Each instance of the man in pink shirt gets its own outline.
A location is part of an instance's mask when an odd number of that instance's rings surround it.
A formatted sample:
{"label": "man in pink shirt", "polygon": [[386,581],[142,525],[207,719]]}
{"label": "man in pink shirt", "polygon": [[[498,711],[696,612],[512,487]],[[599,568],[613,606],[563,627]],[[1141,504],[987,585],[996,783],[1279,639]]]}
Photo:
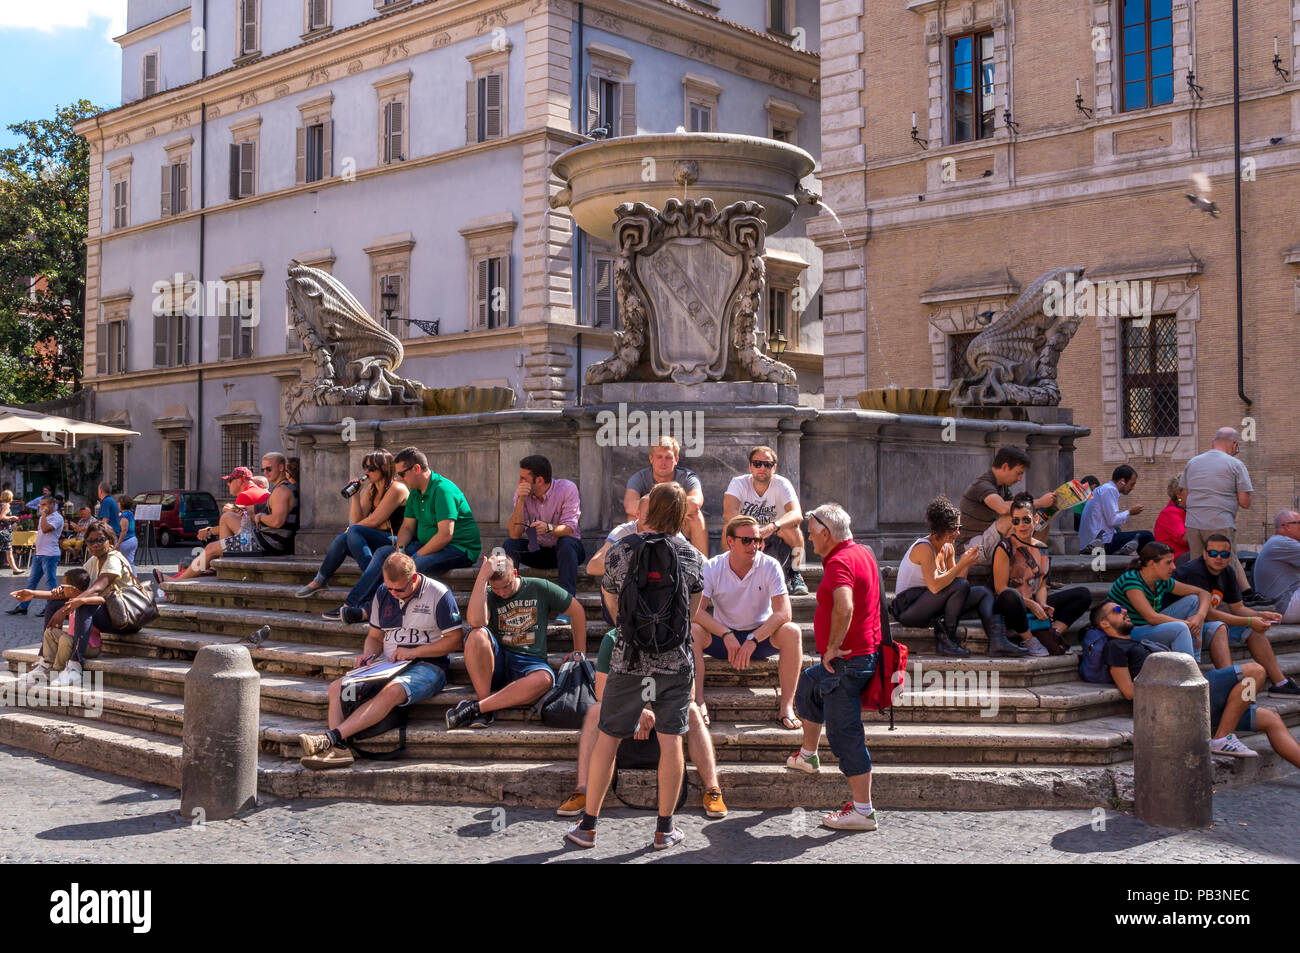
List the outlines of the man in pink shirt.
{"label": "man in pink shirt", "polygon": [[[508,522],[509,538],[503,547],[517,568],[521,563],[534,568],[558,568],[558,583],[572,598],[575,594],[578,566],[586,560],[580,532],[581,505],[578,488],[572,481],[553,478],[552,464],[546,456],[530,455],[519,461],[520,473],[512,513]],[[567,616],[556,617],[557,624],[568,624]]]}

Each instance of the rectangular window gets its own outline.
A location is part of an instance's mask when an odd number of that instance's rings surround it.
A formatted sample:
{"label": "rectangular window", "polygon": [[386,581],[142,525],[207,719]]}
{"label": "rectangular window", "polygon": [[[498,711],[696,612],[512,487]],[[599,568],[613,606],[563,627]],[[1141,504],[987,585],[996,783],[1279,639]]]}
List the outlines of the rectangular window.
{"label": "rectangular window", "polygon": [[142,62],[142,73],[141,94],[143,98],[155,95],[159,89],[159,51],[152,51],[143,55]]}
{"label": "rectangular window", "polygon": [[772,135],[771,137],[777,141],[789,143],[791,140],[791,133],[788,129],[774,126],[772,130]]}
{"label": "rectangular window", "polygon": [[260,0],[239,0],[237,21],[239,33],[238,51],[240,57],[257,53],[259,49],[258,10]]}
{"label": "rectangular window", "polygon": [[96,375],[101,376],[127,373],[127,325],[125,317],[98,323],[96,327]]}
{"label": "rectangular window", "polygon": [[230,188],[230,198],[234,200],[254,195],[256,182],[255,171],[256,143],[251,141],[231,145],[229,154],[230,160],[229,180]]}
{"label": "rectangular window", "polygon": [[768,0],[768,13],[769,23],[768,32],[789,36],[792,32],[792,25],[789,21],[787,0]]}
{"label": "rectangular window", "polygon": [[616,136],[620,134],[618,126],[620,83],[602,78],[599,82],[598,113],[598,120],[597,125],[608,129],[610,137]]}
{"label": "rectangular window", "polygon": [[[408,335],[409,325],[401,319],[405,317],[402,313],[402,276],[398,274],[383,275],[380,280],[381,296],[381,315],[385,329],[395,336],[405,339]],[[386,292],[397,297],[393,300],[397,306],[390,312],[384,309],[383,295]]]}
{"label": "rectangular window", "polygon": [[1153,316],[1145,327],[1130,319],[1122,320],[1122,436],[1127,438],[1177,436],[1180,432],[1177,328],[1175,315]]}
{"label": "rectangular window", "polygon": [[1123,0],[1120,58],[1124,110],[1133,110],[1171,103],[1173,98],[1172,0]]}
{"label": "rectangular window", "polygon": [[954,38],[951,43],[952,109],[953,142],[963,142],[987,138],[994,134],[996,110],[994,100],[994,34],[990,31]]}
{"label": "rectangular window", "polygon": [[768,303],[767,326],[767,337],[769,341],[779,334],[789,341],[787,316],[788,312],[788,295],[787,291],[770,287],[767,290]]}
{"label": "rectangular window", "polygon": [[324,178],[325,124],[317,123],[306,127],[305,140],[305,182],[311,182],[319,181]]}
{"label": "rectangular window", "polygon": [[173,488],[178,489],[185,489],[187,485],[187,469],[186,465],[187,447],[187,440],[169,440],[167,444],[167,473]]}
{"label": "rectangular window", "polygon": [[179,161],[162,167],[161,200],[161,215],[165,217],[184,213],[188,208],[188,161]]}
{"label": "rectangular window", "polygon": [[618,303],[614,280],[615,260],[611,258],[595,257],[593,261],[593,305],[592,326],[616,329],[618,325]]}
{"label": "rectangular window", "polygon": [[398,99],[384,104],[384,128],[383,159],[385,163],[399,162],[404,160],[404,146],[403,141],[404,103]]}
{"label": "rectangular window", "polygon": [[329,26],[328,7],[328,0],[307,0],[307,32],[324,29]]}
{"label": "rectangular window", "polygon": [[478,329],[489,329],[510,326],[510,308],[508,288],[509,272],[509,256],[497,256],[480,259],[476,262],[476,292],[475,299]]}
{"label": "rectangular window", "polygon": [[105,443],[105,477],[109,482],[113,493],[121,493],[125,485],[126,459],[126,451],[124,443]]}
{"label": "rectangular window", "polygon": [[260,457],[258,453],[258,427],[253,424],[236,424],[222,426],[222,473],[230,473],[235,468],[241,466],[256,470],[260,464]]}
{"label": "rectangular window", "polygon": [[490,73],[477,79],[477,141],[482,142],[502,137],[504,133],[502,126],[502,73]]}
{"label": "rectangular window", "polygon": [[975,373],[969,364],[966,357],[969,344],[980,332],[963,332],[947,334],[948,348],[948,370],[950,383],[955,381],[974,377]]}
{"label": "rectangular window", "polygon": [[221,361],[249,359],[254,356],[254,325],[253,316],[257,313],[255,295],[258,282],[229,280],[225,283],[226,293],[218,320],[218,354]]}
{"label": "rectangular window", "polygon": [[185,313],[185,304],[183,291],[178,288],[174,291],[172,309],[154,316],[154,367],[171,367],[182,366],[189,363],[189,346],[188,319]]}
{"label": "rectangular window", "polygon": [[710,108],[693,102],[690,106],[690,132],[712,132],[712,112]]}
{"label": "rectangular window", "polygon": [[121,179],[112,183],[112,229],[118,229],[127,227],[129,223],[129,180]]}

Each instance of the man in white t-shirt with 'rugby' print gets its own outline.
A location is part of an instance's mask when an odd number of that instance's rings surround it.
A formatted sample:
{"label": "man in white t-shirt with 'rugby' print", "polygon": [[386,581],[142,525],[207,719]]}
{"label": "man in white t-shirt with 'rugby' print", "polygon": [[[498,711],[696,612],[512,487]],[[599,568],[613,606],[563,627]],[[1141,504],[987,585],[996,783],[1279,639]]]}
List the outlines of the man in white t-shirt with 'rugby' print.
{"label": "man in white t-shirt with 'rugby' print", "polygon": [[771,447],[757,445],[749,453],[749,473],[732,479],[724,495],[724,523],[738,515],[751,516],[757,521],[764,552],[776,559],[785,571],[787,587],[791,595],[807,595],[808,589],[800,573],[804,552],[804,539],[801,528],[803,517],[796,491],[788,479],[776,473],[777,455]]}

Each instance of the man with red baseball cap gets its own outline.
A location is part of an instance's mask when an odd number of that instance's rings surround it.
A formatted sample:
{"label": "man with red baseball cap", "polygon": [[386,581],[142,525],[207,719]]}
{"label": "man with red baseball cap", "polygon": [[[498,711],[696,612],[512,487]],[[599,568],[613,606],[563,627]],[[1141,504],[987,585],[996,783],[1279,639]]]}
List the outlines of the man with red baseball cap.
{"label": "man with red baseball cap", "polygon": [[[238,466],[221,479],[226,482],[229,494],[235,497],[234,504],[225,504],[218,526],[201,528],[197,535],[199,541],[208,543],[203,552],[188,565],[180,565],[180,571],[171,578],[184,580],[211,573],[210,563],[224,552],[246,551],[239,540],[251,539],[251,515],[255,507],[268,499],[269,491],[255,482],[253,472],[245,466]],[[155,580],[161,585],[163,573],[154,569]]]}

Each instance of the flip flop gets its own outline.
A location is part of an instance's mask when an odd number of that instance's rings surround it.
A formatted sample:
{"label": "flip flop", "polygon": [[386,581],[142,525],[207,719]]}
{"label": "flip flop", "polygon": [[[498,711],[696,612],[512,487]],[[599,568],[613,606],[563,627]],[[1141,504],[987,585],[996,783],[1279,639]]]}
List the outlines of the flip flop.
{"label": "flip flop", "polygon": [[779,717],[779,722],[785,730],[797,730],[802,728],[802,722],[797,716],[787,715],[783,715]]}

